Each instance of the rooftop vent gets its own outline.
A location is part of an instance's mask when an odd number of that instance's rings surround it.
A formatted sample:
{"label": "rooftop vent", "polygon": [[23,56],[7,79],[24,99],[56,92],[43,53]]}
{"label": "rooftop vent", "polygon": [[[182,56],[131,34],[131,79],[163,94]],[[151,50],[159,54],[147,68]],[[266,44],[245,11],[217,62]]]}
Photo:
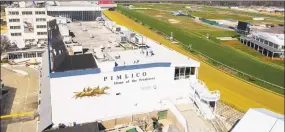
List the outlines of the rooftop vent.
{"label": "rooftop vent", "polygon": [[115,59],[120,59],[120,55],[118,53],[116,56],[115,54]]}
{"label": "rooftop vent", "polygon": [[92,34],[89,35],[90,38],[94,38],[94,35]]}
{"label": "rooftop vent", "polygon": [[83,27],[83,31],[87,31],[87,28]]}

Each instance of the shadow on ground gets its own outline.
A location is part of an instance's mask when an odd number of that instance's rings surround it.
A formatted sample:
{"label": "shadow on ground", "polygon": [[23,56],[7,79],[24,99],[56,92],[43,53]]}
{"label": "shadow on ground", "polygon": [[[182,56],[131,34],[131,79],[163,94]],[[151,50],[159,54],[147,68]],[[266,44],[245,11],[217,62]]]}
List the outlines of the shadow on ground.
{"label": "shadow on ground", "polygon": [[[4,86],[2,93],[1,104],[1,112],[0,114],[1,116],[10,114],[12,109],[13,103],[15,96],[16,92],[16,88],[11,87],[7,86]],[[0,130],[1,132],[5,132],[7,127],[7,119],[1,119],[1,130]]]}

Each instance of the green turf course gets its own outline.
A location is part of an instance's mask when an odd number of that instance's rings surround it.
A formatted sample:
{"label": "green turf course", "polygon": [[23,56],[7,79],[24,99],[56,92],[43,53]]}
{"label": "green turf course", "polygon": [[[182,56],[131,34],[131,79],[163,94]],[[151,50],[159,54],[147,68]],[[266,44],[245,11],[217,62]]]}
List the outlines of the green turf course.
{"label": "green turf course", "polygon": [[134,10],[131,10],[121,6],[118,6],[117,9],[122,12],[122,13],[148,25],[155,29],[164,33],[170,36],[171,31],[175,35],[175,39],[185,44],[192,44],[192,48],[218,61],[227,65],[243,72],[277,85],[284,87],[284,69],[276,68],[269,65],[256,60],[252,58],[247,55],[234,51],[226,47],[218,45],[212,44],[208,41],[200,38],[192,34],[186,32],[181,28],[175,26],[163,21],[158,20],[152,17],[142,13],[140,13]]}
{"label": "green turf course", "polygon": [[[226,8],[215,7],[211,6],[199,5],[200,8],[195,9],[193,10],[197,10],[195,12],[191,12],[190,14],[195,16],[198,17],[202,17],[208,19],[232,19],[241,21],[245,21],[255,23],[265,22],[268,23],[279,24],[284,23],[284,18],[283,16],[279,16],[261,13],[258,12],[242,11]],[[154,9],[172,11],[181,10],[187,13],[189,9],[186,9],[185,6],[196,6],[198,5],[184,4],[168,4],[164,3],[160,4],[139,3],[136,3],[132,4],[136,7],[152,8]],[[263,17],[266,19],[263,21],[254,21],[252,18],[254,17]]]}

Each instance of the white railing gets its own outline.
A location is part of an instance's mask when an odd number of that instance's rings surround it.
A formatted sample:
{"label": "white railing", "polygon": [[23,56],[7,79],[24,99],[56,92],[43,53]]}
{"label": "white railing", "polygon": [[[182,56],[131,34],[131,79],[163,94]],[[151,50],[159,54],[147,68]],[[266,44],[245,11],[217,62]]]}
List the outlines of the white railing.
{"label": "white railing", "polygon": [[211,110],[209,105],[203,102],[199,99],[195,99],[195,101],[197,105],[199,110],[205,119],[209,119],[210,120],[215,118],[214,112],[212,111]]}
{"label": "white railing", "polygon": [[209,94],[207,94],[205,93],[200,95],[201,98],[207,101],[218,101],[220,98],[220,92],[217,90],[213,92],[209,92]]}
{"label": "white railing", "polygon": [[220,99],[220,92],[219,90],[209,91],[208,90],[207,85],[206,87],[205,83],[200,80],[198,80],[198,84],[203,88],[201,92],[202,93],[198,93],[200,97],[201,98],[207,101],[216,101]]}

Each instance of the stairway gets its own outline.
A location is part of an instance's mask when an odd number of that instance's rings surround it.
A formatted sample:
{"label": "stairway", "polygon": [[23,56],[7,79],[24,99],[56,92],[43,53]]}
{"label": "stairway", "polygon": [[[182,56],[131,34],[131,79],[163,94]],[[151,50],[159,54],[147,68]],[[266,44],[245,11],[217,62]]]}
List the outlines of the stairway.
{"label": "stairway", "polygon": [[201,113],[204,117],[206,119],[210,120],[215,119],[215,116],[211,109],[209,105],[203,102],[198,98],[193,99],[195,100],[196,104],[199,109]]}
{"label": "stairway", "polygon": [[[188,125],[189,132],[214,132],[215,130],[213,126],[208,122],[204,120],[202,116],[197,115],[198,109],[193,106],[193,104],[179,104],[181,105],[176,105],[177,108],[181,113],[187,122],[187,127]],[[175,130],[171,131],[174,132],[174,131]]]}
{"label": "stairway", "polygon": [[228,131],[222,122],[222,121],[217,118],[213,120],[211,120],[212,125],[215,127],[218,132],[228,132]]}

